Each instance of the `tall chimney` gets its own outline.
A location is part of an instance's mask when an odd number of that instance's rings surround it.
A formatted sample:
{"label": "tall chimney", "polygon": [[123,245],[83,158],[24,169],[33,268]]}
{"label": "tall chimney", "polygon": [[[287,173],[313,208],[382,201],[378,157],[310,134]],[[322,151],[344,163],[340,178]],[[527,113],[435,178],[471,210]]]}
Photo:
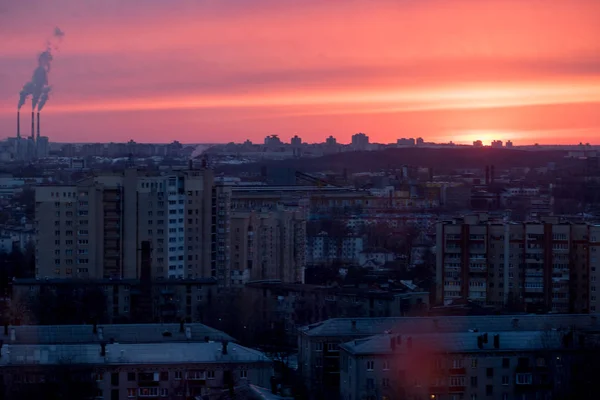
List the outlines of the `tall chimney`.
{"label": "tall chimney", "polygon": [[37,115],[37,137],[39,140],[40,136],[40,112],[38,112]]}
{"label": "tall chimney", "polygon": [[34,142],[35,140],[35,115],[34,111],[32,111],[31,116],[31,138]]}
{"label": "tall chimney", "polygon": [[17,114],[17,138],[18,138],[22,137],[20,135],[20,111],[18,111]]}

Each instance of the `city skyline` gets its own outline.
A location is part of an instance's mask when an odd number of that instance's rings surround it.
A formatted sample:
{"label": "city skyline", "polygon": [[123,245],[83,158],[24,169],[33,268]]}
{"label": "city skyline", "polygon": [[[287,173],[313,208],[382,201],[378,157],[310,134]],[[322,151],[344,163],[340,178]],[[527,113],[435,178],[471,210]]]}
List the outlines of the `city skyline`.
{"label": "city skyline", "polygon": [[[354,1],[345,3],[308,1],[300,4],[267,0],[248,4],[239,1],[166,3],[153,0],[140,3],[110,0],[95,4],[63,0],[50,4],[35,0],[6,5],[0,12],[1,30],[8,32],[0,68],[0,138],[16,135],[15,114],[19,91],[35,66],[35,56],[54,27],[59,25],[68,35],[55,54],[50,79],[54,97],[44,110],[44,134],[56,142],[101,142],[135,140],[139,142],[242,142],[247,138],[260,143],[267,134],[279,134],[284,140],[297,134],[307,142],[321,142],[330,134],[347,143],[354,132],[366,132],[373,142],[393,142],[402,137],[424,137],[427,141],[469,143],[473,141],[510,140],[517,144],[571,144],[593,142],[600,127],[597,111],[600,100],[600,67],[595,60],[600,51],[597,39],[600,29],[594,18],[600,13],[600,4],[591,0],[546,3],[538,0],[469,2],[377,2]],[[27,127],[25,111],[22,124]]]}

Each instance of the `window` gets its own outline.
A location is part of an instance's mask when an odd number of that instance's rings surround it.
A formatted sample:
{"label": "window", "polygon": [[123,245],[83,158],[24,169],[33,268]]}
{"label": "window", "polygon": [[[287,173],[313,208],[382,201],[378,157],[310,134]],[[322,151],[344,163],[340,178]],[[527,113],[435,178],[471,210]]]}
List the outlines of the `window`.
{"label": "window", "polygon": [[206,378],[206,371],[201,371],[195,370],[197,371],[189,371],[187,375],[188,379],[191,380],[205,380]]}
{"label": "window", "polygon": [[327,346],[327,350],[330,352],[337,352],[339,351],[338,344],[336,343],[328,343]]}
{"label": "window", "polygon": [[168,389],[166,388],[161,388],[160,391],[160,396],[163,397],[168,397]]}
{"label": "window", "polygon": [[367,364],[367,371],[373,371],[374,369],[374,361],[367,361],[366,366]]}
{"label": "window", "polygon": [[532,383],[532,374],[530,373],[518,373],[517,372],[515,381],[517,385],[531,385]]}
{"label": "window", "polygon": [[387,361],[383,361],[383,369],[384,371],[389,370],[389,361],[385,360]]}
{"label": "window", "polygon": [[[163,381],[168,381],[169,379],[169,372],[167,371],[161,371],[160,374],[160,380]],[[128,297],[126,297],[125,299],[126,303],[128,301]]]}
{"label": "window", "polygon": [[464,367],[463,360],[464,359],[453,359],[452,368],[455,369],[463,368]]}
{"label": "window", "polygon": [[486,375],[488,378],[492,378],[493,376],[493,368],[487,368],[486,371]]}
{"label": "window", "polygon": [[386,387],[386,388],[390,386],[389,382],[389,378],[383,378],[382,381],[382,387]]}
{"label": "window", "polygon": [[502,375],[502,384],[505,385],[509,385],[509,376],[504,375],[503,377]]}
{"label": "window", "polygon": [[508,358],[503,358],[502,361],[502,367],[505,368],[510,368],[510,359]]}
{"label": "window", "polygon": [[214,379],[215,377],[215,372],[214,370],[210,370],[208,371],[207,372],[207,379]]}
{"label": "window", "polygon": [[451,375],[449,383],[450,382],[449,386],[452,387],[464,387],[465,385],[465,377],[463,376],[452,376]]}
{"label": "window", "polygon": [[493,385],[486,385],[486,395],[488,396],[492,396],[493,394]]}
{"label": "window", "polygon": [[119,389],[112,389],[111,392],[111,400],[119,400]]}
{"label": "window", "polygon": [[128,388],[127,391],[127,397],[130,398],[135,398],[136,396],[136,389],[134,388]]}
{"label": "window", "polygon": [[366,383],[367,389],[374,389],[374,379],[370,378],[367,378]]}
{"label": "window", "polygon": [[97,381],[102,381],[104,377],[103,378],[103,373],[101,372],[99,373],[95,373],[94,376],[94,380]]}
{"label": "window", "polygon": [[130,381],[135,381],[136,379],[136,373],[134,372],[128,372],[127,375],[127,380]]}
{"label": "window", "polygon": [[477,360],[478,362],[477,358],[473,358],[471,361],[471,366],[472,368],[476,368],[477,366]]}
{"label": "window", "polygon": [[159,394],[159,388],[155,387],[143,387],[145,388],[140,388],[138,389],[138,393],[139,397],[157,397]]}
{"label": "window", "polygon": [[248,376],[247,372],[249,371],[245,370],[240,370],[240,378],[242,379],[246,379]]}
{"label": "window", "polygon": [[478,380],[477,376],[472,376],[470,379],[471,383],[471,387],[476,388],[478,384]]}
{"label": "window", "polygon": [[181,380],[182,378],[182,372],[180,371],[175,371],[175,380]]}
{"label": "window", "polygon": [[118,386],[119,384],[119,373],[111,373],[111,385],[114,386]]}

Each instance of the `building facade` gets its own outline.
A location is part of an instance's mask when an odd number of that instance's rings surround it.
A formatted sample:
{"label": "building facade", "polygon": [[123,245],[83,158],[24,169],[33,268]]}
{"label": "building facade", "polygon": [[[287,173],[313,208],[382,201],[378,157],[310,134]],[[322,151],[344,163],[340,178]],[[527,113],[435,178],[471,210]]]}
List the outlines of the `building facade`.
{"label": "building facade", "polygon": [[500,308],[524,305],[526,311],[574,312],[578,313],[595,312],[598,306],[596,292],[600,245],[600,226],[588,224],[562,223],[555,219],[547,219],[540,222],[511,223],[500,221],[490,221],[484,214],[437,223],[436,264],[436,302],[449,303],[458,299],[466,299],[481,304]]}
{"label": "building facade", "polygon": [[211,269],[212,211],[212,171],[207,169],[175,171],[159,176],[146,176],[133,169],[127,169],[122,174],[101,175],[70,186],[36,186],[36,276],[42,278],[86,278],[90,279],[113,278],[138,279],[141,260],[139,248],[142,241],[150,241],[152,249],[152,277],[165,279],[182,278],[216,277],[216,271]]}
{"label": "building facade", "polygon": [[409,335],[391,333],[345,343],[340,346],[340,398],[345,400],[356,399],[382,400],[399,399],[495,399],[499,400],[520,399],[550,399],[573,394],[572,366],[577,359],[577,352],[585,352],[584,347],[567,339],[574,333],[568,330],[554,331],[484,332],[464,332]]}
{"label": "building facade", "polygon": [[194,398],[202,396],[215,399],[224,392],[238,386],[251,384],[268,388],[273,375],[272,362],[260,352],[233,343],[209,342],[200,343],[159,343],[136,344],[108,343],[71,345],[67,344],[39,344],[31,345],[5,344],[0,362],[3,372],[1,386],[9,399],[20,393],[25,393],[29,385],[43,386],[57,380],[72,379],[73,374],[77,376],[76,381],[88,383],[86,390],[91,391],[96,399],[116,400],[130,398]]}
{"label": "building facade", "polygon": [[[461,333],[473,331],[484,332],[509,332],[548,331],[549,327],[560,330],[569,329],[581,330],[598,328],[597,314],[564,315],[556,314],[551,315],[486,316],[418,317],[380,318],[334,318],[303,327],[298,330],[298,373],[314,398],[329,399],[340,395],[340,345],[355,340],[359,340],[391,332],[400,333],[404,336],[411,335],[441,333]],[[362,399],[363,397],[355,397],[356,393],[352,391],[352,399]],[[389,399],[404,398],[400,395]],[[386,350],[390,341],[385,341]],[[380,393],[380,395],[389,395],[389,393]],[[375,399],[381,400],[382,396]]]}

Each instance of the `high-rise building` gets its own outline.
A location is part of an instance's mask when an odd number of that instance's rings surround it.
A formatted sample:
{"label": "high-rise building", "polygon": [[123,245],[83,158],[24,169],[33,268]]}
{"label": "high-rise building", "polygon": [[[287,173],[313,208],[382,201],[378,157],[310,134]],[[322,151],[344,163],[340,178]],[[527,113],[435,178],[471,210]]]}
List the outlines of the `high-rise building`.
{"label": "high-rise building", "polygon": [[352,135],[352,139],[351,146],[356,150],[366,150],[369,144],[369,136],[363,133],[358,133],[354,135]]}
{"label": "high-rise building", "polygon": [[596,295],[596,283],[599,276],[597,269],[600,265],[598,254],[600,247],[600,225],[564,223],[554,219],[547,219],[540,222],[512,223],[488,220],[487,215],[482,214],[438,223],[437,228],[436,301],[446,303],[460,299],[472,301],[484,305],[499,307],[523,306],[528,311],[542,310],[556,312],[595,312],[599,306]]}
{"label": "high-rise building", "polygon": [[252,280],[278,280],[289,283],[304,283],[306,221],[299,211],[280,209],[278,210],[246,211],[236,211],[231,213],[231,229],[230,233],[231,255],[230,261],[231,271],[229,286],[240,286]]}
{"label": "high-rise building", "polygon": [[69,186],[40,186],[36,188],[36,225],[37,235],[36,258],[36,276],[56,278],[139,278],[140,256],[140,242],[148,240],[152,247],[152,275],[156,278],[193,278],[216,276],[216,271],[210,269],[211,263],[213,173],[209,169],[175,171],[159,176],[146,176],[133,169],[127,169],[123,173],[97,176]]}

